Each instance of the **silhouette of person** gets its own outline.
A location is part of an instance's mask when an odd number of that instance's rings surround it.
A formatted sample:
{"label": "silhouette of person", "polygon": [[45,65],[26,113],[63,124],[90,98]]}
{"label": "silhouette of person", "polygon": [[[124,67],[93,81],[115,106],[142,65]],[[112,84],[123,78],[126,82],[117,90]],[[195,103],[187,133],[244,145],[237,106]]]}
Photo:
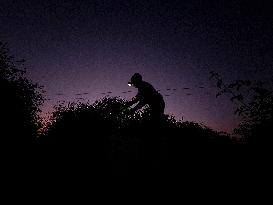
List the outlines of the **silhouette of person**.
{"label": "silhouette of person", "polygon": [[131,77],[131,81],[127,83],[130,87],[132,85],[138,89],[138,93],[137,94],[133,99],[127,103],[128,107],[129,107],[137,103],[139,103],[138,104],[130,110],[134,112],[139,109],[146,105],[149,105],[150,110],[150,114],[152,118],[157,119],[161,118],[164,114],[165,104],[164,100],[161,94],[155,90],[155,88],[149,83],[142,80],[142,76],[138,73],[136,73]]}

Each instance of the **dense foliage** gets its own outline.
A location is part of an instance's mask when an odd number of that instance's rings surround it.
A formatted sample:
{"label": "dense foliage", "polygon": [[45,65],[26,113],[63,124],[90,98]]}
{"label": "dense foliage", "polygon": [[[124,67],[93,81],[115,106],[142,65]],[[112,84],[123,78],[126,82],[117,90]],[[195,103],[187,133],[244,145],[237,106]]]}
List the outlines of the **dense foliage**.
{"label": "dense foliage", "polygon": [[[41,138],[41,144],[46,145],[46,149],[52,153],[55,160],[57,156],[66,156],[61,159],[69,159],[69,165],[74,158],[77,161],[90,161],[108,162],[109,167],[104,169],[111,170],[115,173],[122,174],[141,169],[151,166],[155,169],[165,169],[172,165],[181,166],[183,159],[191,159],[197,163],[203,160],[215,160],[219,157],[224,157],[236,143],[230,139],[229,135],[220,134],[213,130],[197,123],[176,121],[173,116],[165,116],[161,119],[151,119],[148,108],[132,114],[126,105],[126,101],[117,97],[101,99],[92,104],[74,103],[56,105],[52,118],[49,122],[45,134]],[[173,165],[171,161],[176,161]],[[167,167],[166,163],[170,163]]]}
{"label": "dense foliage", "polygon": [[12,143],[12,145],[19,144],[24,144],[28,143],[33,142],[37,136],[37,132],[41,127],[40,119],[38,114],[40,110],[39,106],[43,103],[42,89],[38,85],[34,83],[26,77],[26,70],[24,67],[24,60],[17,61],[14,57],[9,54],[9,51],[6,45],[0,42],[0,86],[1,98],[0,102],[1,116],[0,114],[1,122],[1,141],[4,143]]}

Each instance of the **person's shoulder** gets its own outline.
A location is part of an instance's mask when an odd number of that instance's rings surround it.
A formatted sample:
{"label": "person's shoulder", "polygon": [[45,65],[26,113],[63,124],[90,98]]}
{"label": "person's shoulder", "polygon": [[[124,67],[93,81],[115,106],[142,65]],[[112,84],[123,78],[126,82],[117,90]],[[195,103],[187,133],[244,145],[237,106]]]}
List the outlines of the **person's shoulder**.
{"label": "person's shoulder", "polygon": [[151,93],[154,93],[156,91],[154,87],[149,83],[145,81],[142,81],[142,83],[140,87],[140,90]]}

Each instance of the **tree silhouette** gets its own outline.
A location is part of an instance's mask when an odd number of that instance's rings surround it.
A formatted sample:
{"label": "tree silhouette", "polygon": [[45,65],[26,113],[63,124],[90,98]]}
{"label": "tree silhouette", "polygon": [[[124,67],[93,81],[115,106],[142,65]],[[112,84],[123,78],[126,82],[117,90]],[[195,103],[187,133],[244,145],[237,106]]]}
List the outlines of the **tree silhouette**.
{"label": "tree silhouette", "polygon": [[237,107],[235,113],[243,119],[237,128],[233,131],[237,134],[239,134],[246,139],[248,142],[261,144],[267,144],[268,142],[272,142],[273,131],[272,127],[273,123],[273,81],[269,82],[261,81],[239,80],[229,84],[224,83],[221,76],[217,73],[211,71],[211,75],[210,79],[216,80],[217,86],[220,90],[216,95],[217,97],[223,94],[229,94],[231,102],[238,102]]}
{"label": "tree silhouette", "polygon": [[35,84],[25,77],[26,70],[24,67],[24,61],[22,60],[19,61],[9,54],[9,50],[7,47],[7,45],[0,42],[0,80],[1,98],[0,103],[1,115],[1,124],[0,135],[1,144],[5,146],[8,144],[13,146],[20,145],[24,145],[29,144],[34,142],[37,136],[38,131],[41,127],[41,122],[39,118],[38,114],[40,110],[39,106],[43,103],[42,88],[36,84]]}

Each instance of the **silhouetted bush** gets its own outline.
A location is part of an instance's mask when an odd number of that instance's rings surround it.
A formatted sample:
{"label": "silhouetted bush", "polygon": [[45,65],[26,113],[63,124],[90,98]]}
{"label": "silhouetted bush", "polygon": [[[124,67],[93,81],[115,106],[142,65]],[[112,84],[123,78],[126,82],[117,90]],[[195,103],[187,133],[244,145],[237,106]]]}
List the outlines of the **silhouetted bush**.
{"label": "silhouetted bush", "polygon": [[9,145],[14,146],[18,145],[23,147],[25,145],[33,143],[36,139],[38,130],[41,128],[41,122],[38,116],[39,111],[40,111],[39,107],[43,102],[42,92],[41,88],[36,84],[32,83],[31,80],[27,79],[25,75],[26,72],[24,66],[23,61],[16,61],[14,57],[9,55],[9,51],[6,45],[0,42],[0,90],[1,94],[0,107],[1,111],[0,119],[1,117],[0,130],[0,142],[3,147]]}
{"label": "silhouetted bush", "polygon": [[227,85],[223,81],[223,80],[219,74],[211,71],[211,79],[215,79],[217,83],[217,87],[221,90],[216,94],[216,98],[217,97],[223,94],[228,94],[231,96],[230,100],[237,103],[237,108],[234,113],[243,118],[238,128],[234,130],[235,133],[240,135],[249,143],[258,145],[259,144],[267,145],[272,144],[273,128],[273,78],[271,82],[262,81],[238,80],[234,82]]}
{"label": "silhouetted bush", "polygon": [[219,151],[226,147],[230,148],[234,144],[228,135],[222,135],[211,129],[197,123],[191,122],[177,122],[172,115],[157,120],[150,118],[149,109],[145,109],[133,114],[127,109],[125,100],[115,97],[113,98],[104,98],[92,104],[75,103],[63,104],[56,106],[52,118],[42,139],[42,144],[46,144],[48,148],[53,154],[52,159],[64,154],[63,161],[66,157],[70,163],[72,158],[80,159],[85,161],[92,160],[107,161],[111,165],[114,172],[121,174],[125,172],[138,172],[145,167],[166,169],[167,165],[165,163],[174,161],[177,166],[182,165],[183,159],[189,158],[194,159],[196,163],[201,162],[201,159],[212,160],[219,157]]}

